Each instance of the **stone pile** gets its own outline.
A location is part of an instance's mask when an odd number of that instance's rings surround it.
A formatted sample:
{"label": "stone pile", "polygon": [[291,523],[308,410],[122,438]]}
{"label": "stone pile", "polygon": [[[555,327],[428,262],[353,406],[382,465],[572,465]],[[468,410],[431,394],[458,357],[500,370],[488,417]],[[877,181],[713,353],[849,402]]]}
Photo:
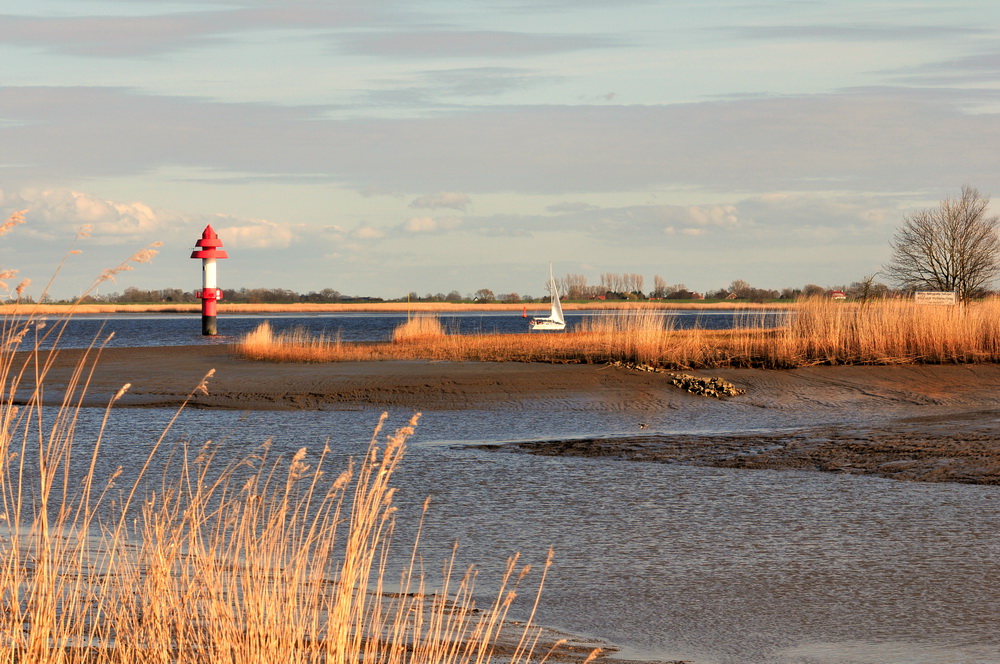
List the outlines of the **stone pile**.
{"label": "stone pile", "polygon": [[686,390],[690,393],[719,398],[745,394],[745,390],[736,387],[731,383],[719,377],[708,378],[698,377],[687,374],[679,374],[671,373],[672,383],[676,386]]}
{"label": "stone pile", "polygon": [[745,390],[736,387],[731,383],[719,377],[705,378],[682,373],[676,373],[668,372],[661,368],[646,364],[641,364],[615,361],[608,364],[633,370],[657,373],[666,373],[670,376],[672,384],[693,394],[709,397],[719,398],[735,396],[745,394]]}

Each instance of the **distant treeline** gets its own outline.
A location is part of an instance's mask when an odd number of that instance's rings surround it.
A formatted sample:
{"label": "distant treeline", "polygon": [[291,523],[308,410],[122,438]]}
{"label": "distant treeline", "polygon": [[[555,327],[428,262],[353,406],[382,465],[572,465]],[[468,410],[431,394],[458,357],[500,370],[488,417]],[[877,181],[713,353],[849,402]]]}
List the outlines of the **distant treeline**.
{"label": "distant treeline", "polygon": [[[266,304],[282,304],[298,302],[319,303],[331,303],[382,302],[382,298],[343,295],[339,291],[329,288],[302,294],[288,289],[272,288],[237,288],[223,290],[222,302],[233,303]],[[113,292],[104,294],[84,296],[80,302],[87,303],[136,304],[161,303],[200,303],[194,291],[186,291],[174,288],[147,290],[129,286],[122,292]]]}
{"label": "distant treeline", "polygon": [[[653,288],[645,292],[642,274],[601,274],[599,285],[589,285],[583,275],[569,274],[556,280],[562,299],[574,301],[606,300],[610,301],[681,300],[735,300],[762,302],[821,296],[843,293],[848,299],[865,299],[896,294],[887,285],[876,282],[871,275],[849,285],[827,287],[811,284],[798,288],[785,288],[781,290],[756,288],[743,280],[734,280],[728,287],[702,293],[690,290],[682,283],[670,285],[659,275],[654,276]],[[277,288],[225,288],[222,302],[254,304],[319,303],[361,303],[409,301],[416,302],[484,302],[527,303],[548,302],[548,295],[538,297],[516,293],[496,293],[487,287],[464,295],[455,289],[449,293],[423,294],[412,292],[393,299],[348,295],[331,288],[303,293]],[[195,292],[173,288],[147,290],[128,286],[121,292],[84,296],[81,302],[99,304],[199,303]]]}

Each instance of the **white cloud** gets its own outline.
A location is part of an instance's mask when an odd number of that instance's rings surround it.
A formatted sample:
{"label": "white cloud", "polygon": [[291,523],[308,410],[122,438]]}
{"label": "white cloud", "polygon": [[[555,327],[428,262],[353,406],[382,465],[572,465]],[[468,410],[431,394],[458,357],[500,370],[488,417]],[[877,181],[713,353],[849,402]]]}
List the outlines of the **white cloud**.
{"label": "white cloud", "polygon": [[173,234],[179,223],[185,223],[181,216],[169,211],[158,211],[141,202],[121,202],[104,200],[91,194],[65,189],[23,189],[16,192],[8,192],[2,196],[4,209],[28,209],[27,217],[33,224],[32,230],[57,236],[63,236],[74,233],[85,225],[90,227],[92,237],[103,243],[112,244],[132,243],[138,240],[147,241],[152,237],[165,234]]}
{"label": "white cloud", "polygon": [[72,237],[85,225],[89,230],[89,242],[101,245],[140,245],[155,241],[162,241],[193,246],[206,225],[211,225],[219,234],[225,247],[260,249],[287,249],[296,241],[297,234],[294,226],[265,219],[242,218],[230,215],[209,215],[160,210],[142,202],[122,202],[105,200],[91,194],[67,189],[27,189],[16,192],[0,192],[0,215],[18,209],[27,209],[25,234],[50,240],[65,240]]}
{"label": "white cloud", "polygon": [[351,231],[350,235],[351,237],[359,240],[373,240],[380,239],[385,237],[385,233],[379,229],[369,226],[361,226]]}
{"label": "white cloud", "polygon": [[403,224],[403,229],[410,233],[439,233],[455,229],[461,226],[462,223],[460,219],[453,217],[446,217],[437,219],[430,217],[412,217]]}
{"label": "white cloud", "polygon": [[687,215],[691,222],[699,226],[709,226],[727,228],[732,228],[739,225],[739,221],[736,207],[732,205],[715,205],[713,206],[689,206],[686,210]]}
{"label": "white cloud", "polygon": [[437,223],[432,217],[414,217],[405,222],[404,227],[408,232],[416,233],[425,232],[433,232],[437,230]]}
{"label": "white cloud", "polygon": [[213,225],[224,245],[237,248],[260,249],[285,249],[291,246],[296,237],[292,229],[287,225],[261,219],[257,220],[245,220],[235,225],[226,218],[220,218],[217,226]]}

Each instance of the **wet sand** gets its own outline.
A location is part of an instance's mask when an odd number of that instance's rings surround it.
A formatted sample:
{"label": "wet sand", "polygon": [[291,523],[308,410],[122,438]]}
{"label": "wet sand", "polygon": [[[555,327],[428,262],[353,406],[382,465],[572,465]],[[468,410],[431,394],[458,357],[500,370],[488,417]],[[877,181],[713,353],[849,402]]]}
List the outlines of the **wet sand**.
{"label": "wet sand", "polygon": [[[403,362],[310,364],[277,364],[239,360],[222,346],[105,349],[92,375],[84,403],[103,407],[125,382],[133,385],[118,404],[124,407],[178,406],[212,368],[207,394],[194,394],[189,407],[247,410],[339,410],[403,408],[413,410],[516,410],[534,406],[557,411],[582,407],[614,411],[636,421],[635,434],[602,438],[522,442],[488,447],[497,451],[626,459],[639,462],[679,463],[742,468],[790,469],[878,475],[903,480],[1000,484],[1000,365],[815,367],[786,371],[736,369],[692,372],[702,376],[719,376],[746,390],[746,394],[721,400],[688,394],[671,385],[668,376],[603,365],[570,364]],[[47,400],[55,404],[63,398],[58,386],[66,385],[83,351],[62,350],[45,382]],[[677,422],[670,430],[644,431],[643,418],[665,414]]]}

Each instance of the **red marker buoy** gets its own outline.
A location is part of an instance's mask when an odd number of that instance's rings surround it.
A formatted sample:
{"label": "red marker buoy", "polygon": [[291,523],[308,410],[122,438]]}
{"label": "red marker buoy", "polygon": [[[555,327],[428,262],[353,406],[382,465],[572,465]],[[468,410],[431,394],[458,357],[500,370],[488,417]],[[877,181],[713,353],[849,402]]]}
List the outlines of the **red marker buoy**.
{"label": "red marker buoy", "polygon": [[227,252],[222,249],[222,242],[209,224],[204,230],[201,239],[196,242],[196,248],[191,255],[191,259],[202,259],[203,281],[203,289],[195,292],[195,297],[202,299],[202,335],[207,336],[213,336],[217,334],[217,301],[223,298],[223,292],[217,288],[216,259],[224,259],[228,258]]}
{"label": "red marker buoy", "polygon": [[527,318],[526,305],[523,309],[522,317],[525,318]]}

